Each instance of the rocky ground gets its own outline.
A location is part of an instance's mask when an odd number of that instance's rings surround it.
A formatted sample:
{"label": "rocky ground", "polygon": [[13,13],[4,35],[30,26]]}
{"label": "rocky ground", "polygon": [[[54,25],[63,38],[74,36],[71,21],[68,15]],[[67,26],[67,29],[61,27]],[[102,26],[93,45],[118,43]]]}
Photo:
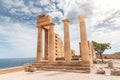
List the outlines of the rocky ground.
{"label": "rocky ground", "polygon": [[[106,67],[108,66],[107,63],[105,64],[94,64],[94,68],[93,66],[92,71],[91,73],[78,73],[70,72],[54,71],[42,71],[42,70],[34,72],[25,72],[23,71],[10,73],[6,74],[0,75],[0,80],[120,80],[120,76],[116,76],[110,75],[110,68]],[[106,73],[104,74],[96,74],[96,71],[97,67],[103,67]],[[114,67],[119,67],[120,69],[120,60],[113,60],[114,64]]]}
{"label": "rocky ground", "polygon": [[[107,54],[102,54],[104,59],[120,59],[120,52],[115,52],[117,53]],[[100,56],[101,55],[97,54],[97,58],[100,58]]]}

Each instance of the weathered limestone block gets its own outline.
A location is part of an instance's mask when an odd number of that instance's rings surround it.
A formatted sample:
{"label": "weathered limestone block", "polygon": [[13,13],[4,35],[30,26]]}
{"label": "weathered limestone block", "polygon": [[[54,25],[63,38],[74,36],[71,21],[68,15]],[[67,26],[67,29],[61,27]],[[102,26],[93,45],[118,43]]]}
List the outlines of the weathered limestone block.
{"label": "weathered limestone block", "polygon": [[52,23],[52,18],[50,16],[42,14],[41,16],[40,14],[36,22],[37,26],[37,27],[41,26],[45,27],[43,26],[47,26]]}
{"label": "weathered limestone block", "polygon": [[31,64],[27,63],[25,65],[24,63],[24,68],[26,72],[29,70],[29,66],[33,66]]}
{"label": "weathered limestone block", "polygon": [[25,72],[28,72],[29,68],[27,65],[26,67],[23,68],[25,68]]}
{"label": "weathered limestone block", "polygon": [[101,67],[97,69],[96,74],[105,74],[105,70]]}
{"label": "weathered limestone block", "polygon": [[113,68],[113,63],[111,59],[109,62],[108,60],[108,67]]}
{"label": "weathered limestone block", "polygon": [[26,63],[28,64],[24,64],[24,68],[26,72],[35,72],[36,70],[36,68],[31,65],[33,64]]}
{"label": "weathered limestone block", "polygon": [[120,69],[116,68],[112,69],[111,70],[111,75],[113,75],[120,76]]}
{"label": "weathered limestone block", "polygon": [[34,67],[29,67],[29,68],[28,72],[35,72],[36,70],[36,68]]}

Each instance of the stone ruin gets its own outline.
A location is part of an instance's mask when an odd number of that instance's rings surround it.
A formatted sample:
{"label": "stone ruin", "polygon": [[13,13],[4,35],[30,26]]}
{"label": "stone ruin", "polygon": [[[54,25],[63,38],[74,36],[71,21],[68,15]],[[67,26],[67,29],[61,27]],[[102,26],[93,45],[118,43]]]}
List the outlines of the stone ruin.
{"label": "stone ruin", "polygon": [[[69,24],[70,23],[69,19],[66,19],[62,20],[64,24],[64,45],[63,43],[59,36],[59,35],[54,32],[54,28],[55,24],[52,22],[52,18],[49,16],[44,14],[40,14],[42,15],[39,15],[36,23],[38,30],[38,36],[37,51],[36,62],[32,65],[40,69],[46,69],[65,70],[81,72],[90,72],[90,70],[93,65],[93,59],[95,59],[96,55],[95,56],[94,50],[92,46],[92,43],[87,40],[87,35],[85,21],[85,16],[79,16],[78,18],[80,22],[80,32],[81,42],[79,43],[80,47],[80,54],[81,58],[77,60],[72,60],[72,56],[75,56],[75,51],[71,49],[70,43],[70,39]],[[44,61],[42,58],[42,30],[46,31],[45,32],[44,55]],[[62,59],[57,59],[59,58],[64,58]]]}

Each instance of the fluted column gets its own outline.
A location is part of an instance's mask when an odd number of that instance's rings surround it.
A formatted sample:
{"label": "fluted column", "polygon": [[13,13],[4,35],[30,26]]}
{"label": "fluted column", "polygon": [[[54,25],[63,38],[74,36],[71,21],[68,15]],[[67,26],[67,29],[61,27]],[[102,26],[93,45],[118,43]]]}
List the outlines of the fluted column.
{"label": "fluted column", "polygon": [[37,49],[37,53],[36,62],[41,62],[42,60],[42,28],[40,27],[38,27],[38,36]]}
{"label": "fluted column", "polygon": [[48,37],[49,39],[48,30],[47,28],[45,31],[45,40],[44,44],[45,44],[44,52],[44,56],[45,60],[48,60],[48,52],[49,48],[48,41],[49,41]]}
{"label": "fluted column", "polygon": [[70,44],[70,40],[69,27],[69,20],[68,19],[64,19],[63,21],[64,25],[64,46],[65,58],[66,62],[70,62],[71,60],[71,53]]}
{"label": "fluted column", "polygon": [[48,60],[50,62],[55,62],[55,37],[54,28],[54,24],[52,22],[49,26],[49,47]]}
{"label": "fluted column", "polygon": [[82,60],[85,61],[89,61],[89,51],[88,44],[87,35],[85,21],[85,16],[80,16],[78,17],[80,21],[80,30],[81,44],[81,51],[80,51],[82,55]]}

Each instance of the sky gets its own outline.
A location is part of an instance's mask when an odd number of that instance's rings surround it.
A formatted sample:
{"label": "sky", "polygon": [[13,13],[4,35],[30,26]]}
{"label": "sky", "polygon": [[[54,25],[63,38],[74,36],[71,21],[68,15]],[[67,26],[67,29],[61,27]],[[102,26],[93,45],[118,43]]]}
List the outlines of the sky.
{"label": "sky", "polygon": [[36,20],[38,16],[38,15],[43,13],[52,17],[53,21],[55,24],[55,32],[58,33],[62,40],[63,41],[64,40],[63,31],[63,24],[62,20],[66,18],[70,19],[69,29],[70,27],[70,34],[71,48],[75,50],[77,56],[79,53],[80,31],[78,16],[82,15],[86,16],[86,23],[88,40],[91,41],[93,40],[97,42],[107,42],[111,43],[111,49],[104,52],[105,53],[110,54],[108,53],[120,52],[120,9],[119,4],[120,6],[120,0],[0,0],[0,58],[19,58],[34,57],[36,56],[37,44],[37,33]]}

